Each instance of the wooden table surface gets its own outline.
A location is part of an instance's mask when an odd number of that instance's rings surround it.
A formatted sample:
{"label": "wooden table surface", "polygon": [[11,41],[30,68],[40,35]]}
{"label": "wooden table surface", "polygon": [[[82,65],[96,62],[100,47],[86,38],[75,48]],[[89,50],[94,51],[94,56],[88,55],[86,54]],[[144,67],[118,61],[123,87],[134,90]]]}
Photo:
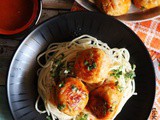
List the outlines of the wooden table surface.
{"label": "wooden table surface", "polygon": [[[21,43],[25,37],[24,35],[22,38],[12,39],[4,39],[0,38],[0,120],[13,120],[8,104],[7,96],[6,91],[7,74],[9,67],[10,63],[15,52],[18,47]],[[43,2],[43,8],[42,12],[41,17],[38,24],[47,19],[56,15],[57,15],[61,14],[65,12],[69,12],[73,4],[73,1],[75,0],[42,0]],[[135,27],[135,25],[132,26]]]}
{"label": "wooden table surface", "polygon": [[[4,39],[0,38],[0,120],[13,120],[8,104],[7,98],[6,89],[7,73],[9,68],[10,63],[15,52],[18,47],[23,40],[25,36],[24,37],[15,39]],[[72,7],[73,1],[74,0],[43,0],[43,7],[41,17],[38,24],[47,19],[56,15],[57,15],[61,14],[65,12],[69,12],[71,7]]]}

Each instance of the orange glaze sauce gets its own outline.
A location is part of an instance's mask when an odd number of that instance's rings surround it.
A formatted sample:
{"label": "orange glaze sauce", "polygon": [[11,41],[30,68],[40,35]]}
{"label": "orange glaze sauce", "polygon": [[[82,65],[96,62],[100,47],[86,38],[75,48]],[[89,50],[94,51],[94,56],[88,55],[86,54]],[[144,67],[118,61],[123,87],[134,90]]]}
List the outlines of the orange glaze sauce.
{"label": "orange glaze sauce", "polygon": [[37,16],[38,12],[38,7],[39,5],[38,0],[0,0],[0,34],[9,35],[16,34],[21,32],[28,28],[34,21]]}
{"label": "orange glaze sauce", "polygon": [[81,101],[82,97],[82,94],[73,93],[72,90],[72,88],[70,87],[66,90],[66,94],[69,94],[66,96],[68,96],[67,100],[68,98],[68,105],[71,107],[77,107],[77,104]]}

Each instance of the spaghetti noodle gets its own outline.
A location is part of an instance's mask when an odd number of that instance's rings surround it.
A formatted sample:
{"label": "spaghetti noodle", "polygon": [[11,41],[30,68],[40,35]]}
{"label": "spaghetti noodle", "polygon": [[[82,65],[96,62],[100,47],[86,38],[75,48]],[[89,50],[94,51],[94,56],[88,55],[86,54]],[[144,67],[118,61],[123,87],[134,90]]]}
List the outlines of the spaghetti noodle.
{"label": "spaghetti noodle", "polygon": [[[104,81],[101,82],[96,84],[84,83],[90,91],[93,90],[99,86],[109,83],[114,81],[116,85],[118,90],[123,93],[123,97],[113,118],[114,119],[121,110],[122,109],[124,105],[131,96],[135,94],[135,84],[134,79],[135,75],[134,70],[135,72],[135,65],[132,66],[129,61],[130,59],[130,55],[127,49],[123,48],[120,49],[116,48],[111,48],[105,43],[91,36],[87,35],[83,35],[81,36],[76,38],[69,42],[57,43],[53,43],[49,45],[46,51],[42,53],[37,57],[37,61],[40,66],[41,66],[40,70],[37,71],[39,77],[38,80],[38,88],[39,96],[36,101],[35,106],[36,110],[40,113],[47,113],[54,120],[57,118],[60,120],[67,120],[71,119],[75,120],[79,120],[79,116],[83,113],[83,115],[87,114],[88,115],[86,120],[91,116],[91,112],[86,111],[85,109],[78,115],[74,116],[70,116],[60,111],[57,107],[56,103],[51,102],[50,99],[51,94],[56,94],[57,79],[57,75],[59,79],[63,79],[68,76],[75,76],[70,68],[74,68],[74,63],[76,59],[77,53],[86,49],[95,48],[101,49],[102,50],[108,55],[111,60],[109,71],[107,77]],[[39,110],[38,106],[38,102],[40,98],[41,97],[43,101],[45,106],[45,110]],[[45,60],[45,63],[42,63],[40,59],[42,58],[43,56]],[[53,98],[56,102],[56,98],[53,97],[52,100]]]}

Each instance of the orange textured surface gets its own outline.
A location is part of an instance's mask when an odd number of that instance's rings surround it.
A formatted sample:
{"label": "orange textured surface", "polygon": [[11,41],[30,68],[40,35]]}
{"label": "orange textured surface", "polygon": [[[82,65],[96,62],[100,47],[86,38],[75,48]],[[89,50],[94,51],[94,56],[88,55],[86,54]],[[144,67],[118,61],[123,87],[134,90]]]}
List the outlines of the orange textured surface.
{"label": "orange textured surface", "polygon": [[[143,22],[134,22],[136,23],[128,22],[124,22],[124,24],[125,24],[133,30],[140,38],[143,42],[147,48],[152,58],[153,64],[155,69],[156,77],[156,95],[155,100],[152,111],[151,112],[150,116],[148,120],[159,120],[160,118],[160,17],[155,19]],[[72,11],[83,11],[81,10],[85,11],[85,9],[75,2],[72,8]]]}

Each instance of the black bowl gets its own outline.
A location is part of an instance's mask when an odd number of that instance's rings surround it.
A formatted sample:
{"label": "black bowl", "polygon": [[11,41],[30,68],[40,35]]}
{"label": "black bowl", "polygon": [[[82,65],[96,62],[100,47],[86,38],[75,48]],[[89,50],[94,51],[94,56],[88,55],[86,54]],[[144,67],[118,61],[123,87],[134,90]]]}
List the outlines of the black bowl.
{"label": "black bowl", "polygon": [[15,54],[11,63],[8,75],[7,90],[9,103],[14,119],[19,120],[31,120],[35,119],[38,120],[42,120],[46,119],[46,114],[40,114],[36,111],[34,106],[36,99],[38,95],[37,90],[37,78],[36,71],[39,67],[36,61],[37,55],[44,51],[49,44],[55,42],[60,42],[69,41],[76,37],[84,34],[88,34],[97,38],[108,44],[112,48],[114,47],[121,48],[123,47],[128,49],[130,53],[131,57],[130,62],[136,65],[136,76],[135,80],[136,86],[136,91],[139,95],[132,96],[125,105],[123,109],[120,113],[116,118],[116,120],[146,120],[150,114],[152,106],[154,101],[155,93],[155,75],[154,70],[151,59],[148,52],[146,48],[142,42],[136,34],[123,24],[113,18],[99,13],[87,12],[74,12],[55,17],[48,20],[39,26],[30,34],[26,38],[20,46]]}

